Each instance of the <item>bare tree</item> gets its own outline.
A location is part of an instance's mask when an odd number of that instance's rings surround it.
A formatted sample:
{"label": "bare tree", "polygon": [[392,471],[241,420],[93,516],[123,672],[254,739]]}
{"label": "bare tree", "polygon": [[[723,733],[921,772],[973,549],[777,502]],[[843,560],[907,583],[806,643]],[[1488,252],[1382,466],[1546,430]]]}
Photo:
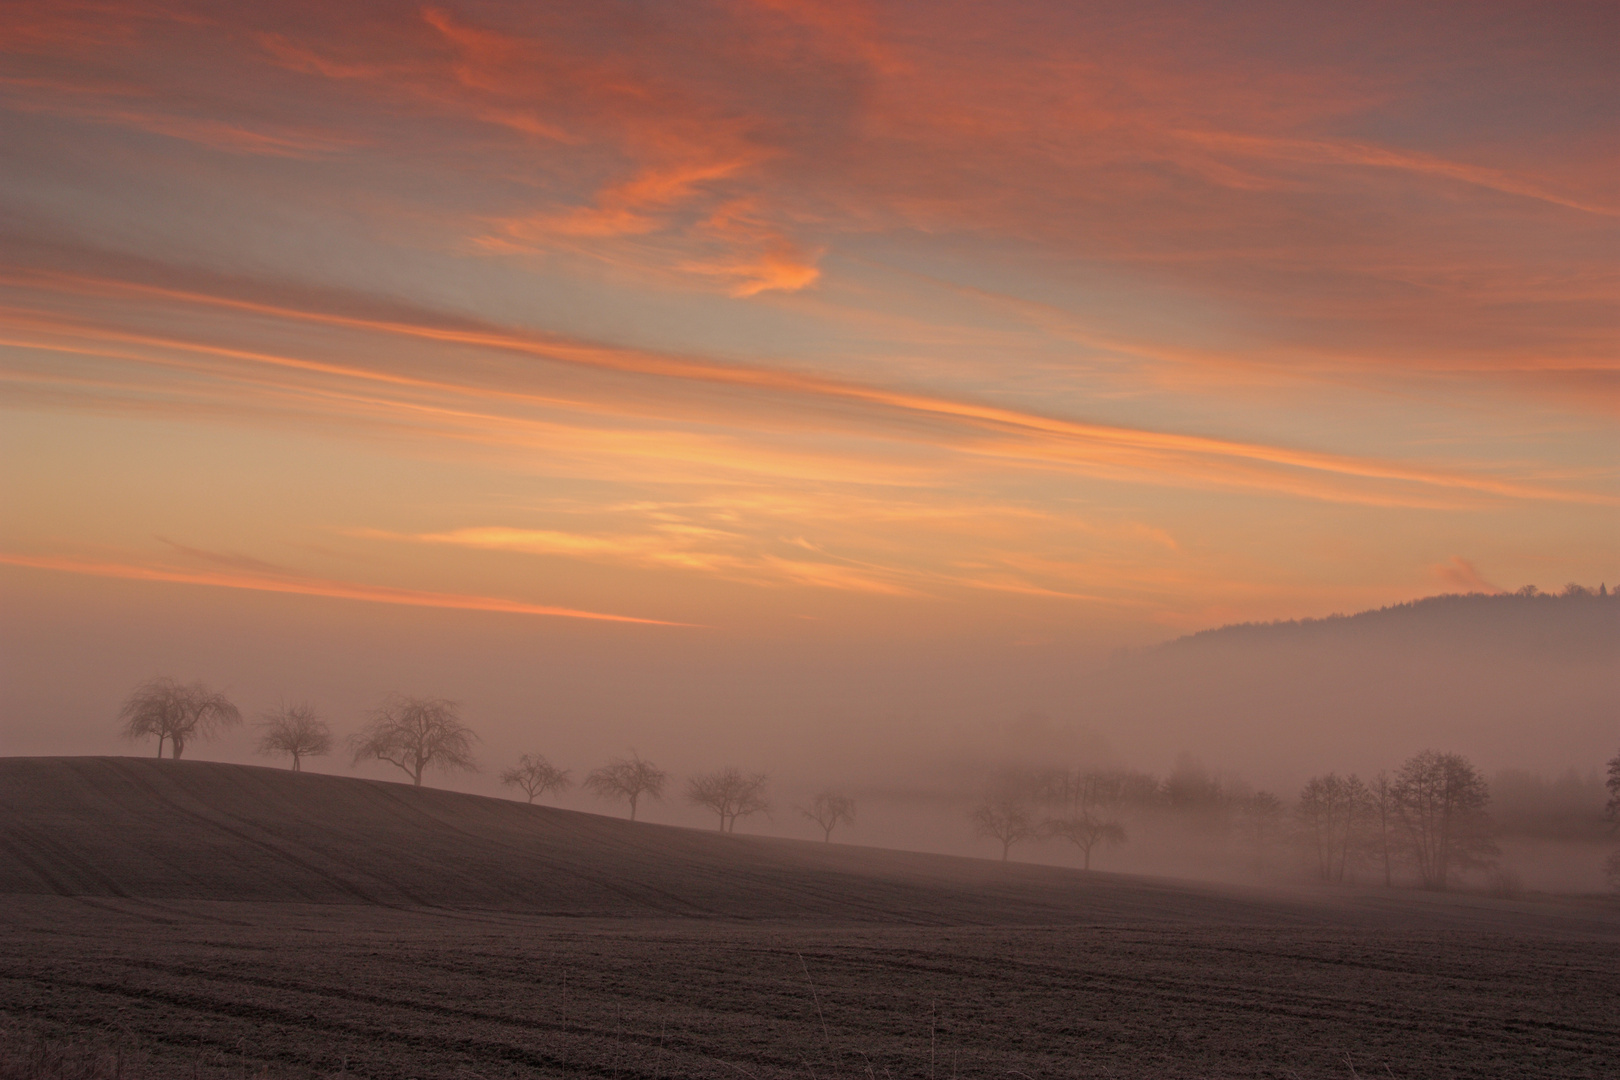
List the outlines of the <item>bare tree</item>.
{"label": "bare tree", "polygon": [[1607,778],[1604,784],[1609,793],[1609,798],[1606,804],[1606,816],[1620,828],[1620,753],[1607,762]]}
{"label": "bare tree", "polygon": [[157,677],[139,686],[124,704],[118,715],[124,723],[122,734],[127,738],[137,739],[155,735],[158,739],[157,757],[162,759],[164,741],[170,742],[173,760],[180,759],[187,742],[210,737],[220,727],[233,726],[241,721],[240,711],[221,693],[213,691],[200,681],[185,685],[169,677]]}
{"label": "bare tree", "polygon": [[1062,818],[1049,818],[1041,824],[1040,831],[1046,835],[1065,839],[1074,844],[1083,853],[1083,869],[1089,870],[1092,851],[1099,845],[1124,843],[1127,837],[1124,827],[1117,821],[1103,818],[1083,810],[1073,815]]}
{"label": "bare tree", "polygon": [[1364,783],[1353,774],[1343,777],[1330,773],[1309,779],[1302,792],[1296,812],[1305,842],[1315,852],[1320,879],[1343,882],[1351,855],[1355,851],[1371,812],[1370,797]]}
{"label": "bare tree", "polygon": [[686,796],[688,802],[717,812],[720,832],[734,832],[737,818],[769,810],[770,804],[765,795],[768,777],[765,773],[744,774],[735,766],[728,766],[717,771],[689,778]]}
{"label": "bare tree", "polygon": [[448,770],[478,771],[471,752],[477,737],[459,718],[457,704],[448,700],[392,694],[373,711],[369,723],[349,740],[354,765],[371,758],[393,764],[411,777],[415,786],[421,786],[423,774],[430,767]]}
{"label": "bare tree", "polygon": [[1377,834],[1371,846],[1381,862],[1385,887],[1392,886],[1392,843],[1398,808],[1394,783],[1385,771],[1380,771],[1369,789],[1372,813]]}
{"label": "bare tree", "polygon": [[1011,846],[1036,836],[1037,829],[1028,806],[1016,798],[1004,796],[998,796],[987,799],[976,806],[970,816],[979,835],[999,841],[1002,845],[1002,862],[1008,861]]}
{"label": "bare tree", "polygon": [[525,755],[521,756],[518,766],[502,771],[500,779],[503,785],[520,787],[526,794],[528,803],[532,805],[536,797],[551,791],[562,791],[571,786],[570,771],[553,766],[543,755]]}
{"label": "bare tree", "polygon": [[841,823],[853,824],[855,819],[855,801],[850,797],[828,791],[824,791],[816,795],[808,809],[801,808],[800,813],[817,824],[824,832],[824,842],[828,842],[835,827]]}
{"label": "bare tree", "polygon": [[1493,828],[1485,809],[1490,797],[1487,783],[1462,755],[1423,750],[1403,764],[1396,777],[1394,787],[1401,835],[1427,889],[1445,891],[1452,867],[1485,866],[1499,852],[1491,836]]}
{"label": "bare tree", "polygon": [[[1609,794],[1605,809],[1606,815],[1614,824],[1611,829],[1620,828],[1620,753],[1607,762],[1607,777],[1605,784]],[[1607,858],[1604,867],[1605,876],[1612,888],[1620,891],[1620,849],[1616,849]],[[1617,595],[1620,595],[1620,589],[1616,589]]]}
{"label": "bare tree", "polygon": [[262,716],[258,725],[264,730],[257,748],[261,755],[289,754],[291,758],[291,770],[301,772],[301,759],[307,756],[322,756],[331,752],[332,738],[328,724],[317,716],[312,706],[306,703],[290,706],[283,703],[277,709]]}
{"label": "bare tree", "polygon": [[639,799],[644,794],[660,800],[668,780],[668,774],[632,751],[630,758],[618,758],[588,774],[583,785],[601,799],[628,800],[630,810],[630,820],[635,821]]}

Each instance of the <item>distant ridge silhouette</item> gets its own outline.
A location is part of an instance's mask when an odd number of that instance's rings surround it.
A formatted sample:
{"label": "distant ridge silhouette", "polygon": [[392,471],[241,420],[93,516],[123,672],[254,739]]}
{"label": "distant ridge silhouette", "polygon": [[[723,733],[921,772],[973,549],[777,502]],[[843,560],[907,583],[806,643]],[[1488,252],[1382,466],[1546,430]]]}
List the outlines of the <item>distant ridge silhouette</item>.
{"label": "distant ridge silhouette", "polygon": [[1541,592],[1444,594],[1350,614],[1334,614],[1325,617],[1229,624],[1180,637],[1158,648],[1169,649],[1246,639],[1267,640],[1344,637],[1368,639],[1381,635],[1421,634],[1431,640],[1511,642],[1514,638],[1531,647],[1559,644],[1620,646],[1620,592],[1589,590],[1551,594]]}

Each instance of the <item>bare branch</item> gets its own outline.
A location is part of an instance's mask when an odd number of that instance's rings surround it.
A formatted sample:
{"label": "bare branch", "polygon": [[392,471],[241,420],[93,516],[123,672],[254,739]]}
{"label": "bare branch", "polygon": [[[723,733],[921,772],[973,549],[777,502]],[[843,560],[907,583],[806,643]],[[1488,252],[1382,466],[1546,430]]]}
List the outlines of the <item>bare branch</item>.
{"label": "bare branch", "polygon": [[1002,861],[1007,861],[1012,846],[1035,836],[1037,832],[1030,810],[1023,802],[1011,797],[998,797],[985,800],[975,807],[970,816],[979,835],[998,840],[1002,845]]}
{"label": "bare branch", "polygon": [[824,833],[824,842],[828,842],[835,827],[841,823],[853,824],[855,817],[855,803],[852,798],[829,791],[824,791],[817,794],[809,808],[800,808],[800,813],[823,829]]}
{"label": "bare branch", "polygon": [[745,776],[736,766],[728,766],[715,772],[692,777],[689,781],[686,796],[688,802],[717,812],[720,832],[734,832],[737,818],[769,810],[770,804],[765,795],[768,778],[763,772]]}
{"label": "bare branch", "polygon": [[318,718],[312,706],[306,703],[289,706],[283,703],[277,709],[262,716],[259,725],[264,732],[258,745],[258,753],[265,755],[288,754],[291,758],[291,770],[300,772],[302,758],[310,756],[322,756],[331,752],[332,734],[326,722]]}
{"label": "bare branch", "polygon": [[420,787],[424,771],[430,767],[478,771],[472,755],[472,745],[478,738],[459,718],[457,703],[442,699],[414,697],[396,694],[390,696],[372,713],[370,722],[349,740],[354,765],[371,758],[395,765],[412,778],[413,784]]}
{"label": "bare branch", "polygon": [[536,797],[551,791],[562,791],[571,786],[570,771],[553,766],[543,755],[526,755],[521,757],[518,765],[502,772],[500,779],[503,785],[518,787],[526,793],[528,802],[532,804]]}
{"label": "bare branch", "polygon": [[181,758],[186,742],[211,737],[218,728],[241,723],[241,712],[221,693],[213,691],[200,681],[186,685],[168,677],[157,677],[143,684],[125,701],[118,718],[124,722],[122,733],[126,738],[137,739],[155,735],[158,739],[158,757],[162,756],[163,745],[166,740],[170,743],[174,760]]}
{"label": "bare branch", "polygon": [[627,800],[630,808],[630,820],[635,821],[640,796],[644,794],[659,800],[668,781],[668,774],[632,751],[630,758],[618,758],[588,774],[583,785],[600,799]]}

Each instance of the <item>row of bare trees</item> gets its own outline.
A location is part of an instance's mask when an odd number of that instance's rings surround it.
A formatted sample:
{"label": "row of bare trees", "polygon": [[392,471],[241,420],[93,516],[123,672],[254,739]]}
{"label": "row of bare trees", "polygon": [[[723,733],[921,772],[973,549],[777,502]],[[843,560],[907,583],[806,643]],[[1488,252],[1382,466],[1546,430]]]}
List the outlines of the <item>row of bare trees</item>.
{"label": "row of bare trees", "polygon": [[[397,766],[419,787],[427,768],[476,770],[471,752],[477,736],[460,720],[456,704],[445,699],[390,695],[370,713],[366,725],[348,739],[354,765],[371,758]],[[123,736],[133,739],[157,737],[157,756],[161,758],[166,743],[177,761],[188,743],[212,737],[220,729],[242,723],[242,713],[226,696],[199,681],[186,684],[161,676],[139,686],[119,710]],[[261,754],[290,757],[292,770],[301,770],[303,759],[330,754],[334,739],[329,725],[309,704],[281,704],[259,717],[261,735],[257,748]]]}
{"label": "row of bare trees", "polygon": [[[1294,838],[1309,854],[1322,881],[1343,882],[1359,867],[1371,863],[1391,885],[1396,865],[1412,867],[1424,888],[1445,890],[1455,871],[1489,865],[1498,852],[1487,807],[1491,793],[1482,775],[1462,756],[1428,749],[1412,757],[1392,776],[1382,772],[1369,784],[1353,774],[1326,773],[1306,782],[1294,811]],[[1162,781],[1144,773],[1119,770],[1050,770],[1007,777],[970,812],[977,833],[1000,843],[1003,862],[1017,844],[1036,839],[1058,839],[1075,845],[1087,870],[1096,849],[1127,842],[1122,816],[1127,809],[1164,808],[1240,826],[1257,847],[1283,838],[1283,805],[1275,795],[1212,777],[1188,759]],[[420,786],[428,769],[476,771],[473,731],[462,721],[454,701],[390,694],[370,713],[364,726],[347,740],[354,765],[371,759],[393,764]],[[166,745],[177,760],[188,745],[242,722],[242,713],[226,696],[201,683],[157,678],[139,686],[119,711],[126,738],[155,738],[160,759]],[[685,801],[715,813],[719,831],[733,832],[739,819],[771,811],[767,776],[730,766],[688,778]],[[332,752],[332,729],[309,704],[282,704],[260,716],[259,753],[288,756],[297,771],[304,759]],[[642,799],[663,800],[670,774],[633,752],[587,773],[582,786],[602,800],[625,802],[634,821]],[[535,753],[500,774],[502,783],[522,790],[530,801],[572,787],[572,774]],[[837,826],[854,822],[856,804],[846,795],[825,790],[798,813],[820,826],[828,842]],[[1620,754],[1608,762],[1608,817],[1620,829],[1620,761]],[[1620,888],[1620,851],[1613,853],[1604,868],[1613,884]]]}
{"label": "row of bare trees", "polygon": [[1008,861],[1013,846],[1032,839],[1059,838],[1072,844],[1081,852],[1083,869],[1090,870],[1093,851],[1100,846],[1125,843],[1128,835],[1118,818],[1091,807],[1078,808],[1065,815],[1039,818],[1030,804],[1014,796],[1001,795],[981,801],[973,809],[970,816],[978,835],[1001,843],[1001,861]]}
{"label": "row of bare trees", "polygon": [[[371,759],[395,765],[419,787],[428,769],[477,771],[472,748],[478,736],[461,720],[457,704],[442,698],[389,695],[371,712],[365,725],[348,739],[353,765]],[[157,737],[159,758],[166,743],[178,760],[187,742],[212,736],[218,729],[242,723],[241,711],[222,694],[199,682],[184,685],[170,678],[156,678],[138,687],[119,712],[126,738]],[[716,813],[720,832],[734,832],[737,820],[769,811],[768,776],[728,766],[688,778],[686,801]],[[282,704],[260,717],[259,753],[290,756],[292,770],[300,770],[304,758],[330,754],[334,742],[330,727],[309,704]],[[591,771],[583,781],[584,788],[603,800],[625,802],[634,821],[643,797],[661,801],[670,779],[667,772],[633,752]],[[571,771],[552,764],[543,754],[526,755],[499,776],[503,784],[521,789],[531,804],[540,796],[565,791],[573,785]],[[855,802],[846,796],[825,790],[799,812],[822,828],[826,841],[838,825],[854,822]]]}
{"label": "row of bare trees", "polygon": [[[769,813],[771,806],[767,793],[769,778],[765,773],[746,773],[734,765],[689,777],[685,794],[686,802],[716,813],[719,832],[734,832],[738,820],[759,813]],[[627,803],[631,820],[635,820],[641,798],[662,800],[670,778],[667,772],[632,752],[631,756],[618,758],[588,773],[582,785],[600,799]],[[531,803],[541,794],[564,791],[572,786],[571,773],[550,763],[543,755],[524,755],[516,766],[501,773],[502,784],[520,788]],[[821,828],[827,842],[838,825],[855,821],[855,802],[848,796],[825,790],[798,812]]]}
{"label": "row of bare trees", "polygon": [[1123,844],[1129,838],[1121,819],[1126,809],[1158,805],[1179,796],[1175,775],[1163,784],[1151,775],[1127,770],[1050,769],[1036,772],[1007,774],[1001,777],[991,793],[974,806],[969,815],[977,835],[1000,843],[1002,861],[1007,861],[1014,847],[1028,841],[1054,839],[1069,842],[1080,852],[1083,868],[1090,870],[1093,853],[1102,847]]}

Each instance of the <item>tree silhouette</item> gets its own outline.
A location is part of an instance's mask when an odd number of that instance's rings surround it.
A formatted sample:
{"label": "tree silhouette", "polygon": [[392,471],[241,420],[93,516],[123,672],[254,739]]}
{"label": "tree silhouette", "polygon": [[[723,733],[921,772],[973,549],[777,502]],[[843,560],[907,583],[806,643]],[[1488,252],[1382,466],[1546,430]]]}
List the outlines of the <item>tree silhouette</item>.
{"label": "tree silhouette", "polygon": [[717,812],[720,832],[734,832],[737,818],[768,810],[770,805],[764,794],[768,779],[765,773],[746,775],[734,766],[728,766],[715,772],[689,778],[686,796],[688,802]]}
{"label": "tree silhouette", "polygon": [[521,757],[518,765],[502,772],[500,779],[503,785],[520,787],[526,794],[528,803],[532,805],[536,797],[551,791],[562,791],[571,786],[570,771],[553,766],[543,755],[525,755]]}
{"label": "tree silhouette", "polygon": [[979,835],[999,841],[1002,846],[1002,862],[1008,861],[1011,846],[1036,836],[1037,829],[1029,809],[1022,801],[1012,797],[1002,796],[987,799],[975,807],[970,816]]}
{"label": "tree silhouette", "polygon": [[668,781],[668,774],[632,751],[630,758],[618,758],[588,774],[583,785],[600,798],[628,801],[631,821],[635,821],[639,799],[644,794],[659,800]]}
{"label": "tree silhouette", "polygon": [[828,791],[823,791],[815,796],[809,809],[801,808],[800,813],[820,826],[824,832],[824,842],[830,842],[830,837],[835,827],[841,823],[853,824],[855,817],[855,803],[852,798]]}
{"label": "tree silhouette", "polygon": [[1104,844],[1116,844],[1125,842],[1127,835],[1122,825],[1118,821],[1102,818],[1083,810],[1073,815],[1062,818],[1050,818],[1043,822],[1040,831],[1047,835],[1067,840],[1079,848],[1083,856],[1083,869],[1089,870],[1092,852],[1095,847]]}
{"label": "tree silhouette", "polygon": [[[1620,828],[1620,753],[1607,762],[1607,777],[1605,784],[1610,796],[1606,805],[1606,815],[1614,824],[1611,829]],[[1604,868],[1605,876],[1612,888],[1620,891],[1620,848],[1608,855]],[[1616,589],[1616,594],[1620,596],[1620,589]]]}
{"label": "tree silhouette", "polygon": [[394,765],[410,776],[415,786],[421,786],[423,773],[430,767],[478,771],[470,751],[477,737],[459,718],[457,704],[444,699],[424,698],[395,694],[389,696],[371,714],[371,721],[350,739],[353,764],[373,758]]}
{"label": "tree silhouette", "polygon": [[1315,854],[1320,878],[1324,881],[1344,881],[1350,855],[1358,846],[1362,831],[1372,813],[1371,798],[1364,783],[1353,774],[1343,777],[1331,773],[1309,779],[1302,791],[1296,812],[1305,841]]}
{"label": "tree silhouette", "polygon": [[1371,816],[1378,834],[1373,846],[1381,862],[1385,887],[1390,887],[1392,883],[1392,844],[1397,818],[1398,807],[1394,783],[1386,772],[1380,771],[1369,789]]}
{"label": "tree silhouette", "polygon": [[231,726],[241,721],[240,711],[223,694],[211,690],[200,681],[185,685],[169,677],[157,677],[139,686],[121,708],[118,716],[124,723],[122,733],[126,738],[137,739],[155,735],[158,739],[157,757],[162,759],[164,741],[170,742],[173,760],[180,759],[187,742],[210,737],[220,727]]}
{"label": "tree silhouette", "polygon": [[1607,777],[1605,784],[1610,796],[1606,805],[1606,816],[1620,827],[1620,753],[1607,762]]}
{"label": "tree silhouette", "polygon": [[257,748],[261,755],[289,754],[291,758],[291,770],[301,772],[301,759],[307,756],[322,756],[331,752],[332,738],[329,726],[317,716],[313,708],[306,703],[289,706],[283,703],[277,709],[262,716],[259,726],[264,730]]}
{"label": "tree silhouette", "polygon": [[1401,767],[1393,784],[1400,831],[1425,888],[1444,892],[1452,867],[1486,866],[1499,851],[1491,837],[1494,828],[1484,809],[1490,799],[1487,783],[1462,755],[1440,752],[1430,749],[1413,756]]}

